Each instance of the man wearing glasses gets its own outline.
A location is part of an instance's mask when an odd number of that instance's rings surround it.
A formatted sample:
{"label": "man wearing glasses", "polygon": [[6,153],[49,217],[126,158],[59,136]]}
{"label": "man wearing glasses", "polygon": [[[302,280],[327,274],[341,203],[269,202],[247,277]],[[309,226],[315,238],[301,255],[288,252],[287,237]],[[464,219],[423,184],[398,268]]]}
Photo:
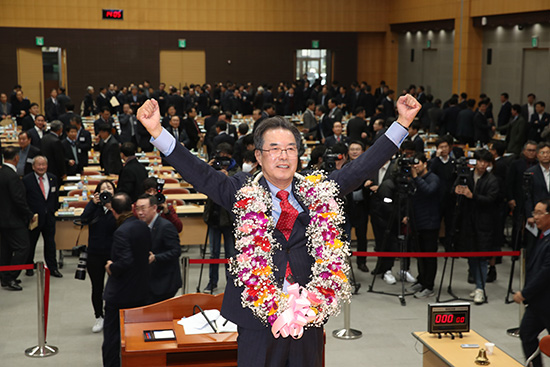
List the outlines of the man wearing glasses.
{"label": "man wearing glasses", "polygon": [[[527,304],[525,310],[520,327],[520,336],[525,357],[528,358],[537,350],[539,344],[538,335],[545,329],[550,333],[550,314],[548,310],[550,302],[550,199],[544,199],[536,204],[532,217],[537,227],[540,231],[541,235],[536,244],[533,254],[528,259],[526,267],[526,279],[523,289],[514,294],[514,302],[521,303]],[[542,366],[540,355],[532,361],[534,367]]]}
{"label": "man wearing glasses", "polygon": [[[258,181],[271,196],[273,206],[268,210],[276,223],[290,204],[297,213],[296,219],[292,224],[288,236],[276,228],[272,234],[283,249],[275,252],[273,262],[277,270],[274,275],[280,288],[290,279],[284,274],[288,264],[294,281],[303,286],[309,281],[311,266],[315,260],[308,252],[306,230],[310,220],[308,208],[299,202],[295,193],[296,181],[294,177],[298,164],[298,151],[302,138],[297,128],[282,117],[276,117],[265,119],[254,133],[255,154],[258,162],[262,167],[263,177]],[[323,327],[309,327],[300,339],[284,338],[275,338],[268,327],[255,317],[249,308],[243,308],[241,301],[242,288],[237,288],[230,279],[226,286],[222,313],[225,317],[238,325],[238,366],[284,365],[289,366],[321,366],[323,357]],[[235,194],[247,181],[249,174],[239,173],[231,177],[214,169],[194,156],[161,127],[157,101],[149,100],[139,110],[137,116],[153,137],[152,142],[166,157],[167,161],[181,174],[184,179],[225,209],[231,211],[236,200]],[[399,118],[377,142],[364,154],[340,170],[334,171],[327,177],[337,183],[342,197],[356,188],[369,177],[377,173],[378,169],[394,154],[406,136],[408,128],[421,106],[411,95],[400,97],[398,104]]]}

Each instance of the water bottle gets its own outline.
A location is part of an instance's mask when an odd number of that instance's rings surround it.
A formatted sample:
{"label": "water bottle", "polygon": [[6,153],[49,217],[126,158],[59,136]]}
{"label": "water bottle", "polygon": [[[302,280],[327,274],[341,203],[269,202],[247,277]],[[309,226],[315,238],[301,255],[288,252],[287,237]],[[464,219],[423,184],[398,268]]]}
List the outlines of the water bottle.
{"label": "water bottle", "polygon": [[83,189],[83,184],[82,180],[80,180],[77,185],[78,190],[79,189]]}
{"label": "water bottle", "polygon": [[82,199],[83,201],[87,201],[88,199],[88,191],[87,186],[84,186],[82,193]]}

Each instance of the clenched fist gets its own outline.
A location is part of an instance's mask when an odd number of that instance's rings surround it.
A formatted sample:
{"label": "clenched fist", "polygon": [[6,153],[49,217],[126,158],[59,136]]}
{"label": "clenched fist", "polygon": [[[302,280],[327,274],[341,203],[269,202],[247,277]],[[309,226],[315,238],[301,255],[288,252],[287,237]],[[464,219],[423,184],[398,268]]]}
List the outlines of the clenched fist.
{"label": "clenched fist", "polygon": [[162,127],[160,121],[160,113],[159,106],[157,101],[153,99],[149,99],[138,109],[137,114],[137,118],[143,125],[155,140],[162,132]]}
{"label": "clenched fist", "polygon": [[410,94],[406,94],[405,96],[402,96],[398,99],[397,104],[398,116],[397,120],[400,124],[406,128],[408,128],[421,108],[421,104]]}

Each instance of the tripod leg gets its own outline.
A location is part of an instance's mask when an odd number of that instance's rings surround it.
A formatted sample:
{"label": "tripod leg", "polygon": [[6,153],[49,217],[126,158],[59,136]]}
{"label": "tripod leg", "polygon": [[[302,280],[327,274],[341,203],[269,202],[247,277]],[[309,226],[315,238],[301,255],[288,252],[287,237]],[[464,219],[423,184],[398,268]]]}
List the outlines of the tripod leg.
{"label": "tripod leg", "polygon": [[441,290],[442,290],[444,279],[445,274],[447,265],[448,257],[445,257],[444,262],[440,283],[436,300],[438,303],[440,300]]}
{"label": "tripod leg", "polygon": [[[201,247],[201,256],[202,260],[204,260],[206,255],[206,250],[208,243],[208,238],[210,229],[208,225],[205,237],[205,239],[203,247]],[[199,278],[196,291],[198,292],[196,293],[200,293],[200,286],[202,278],[204,263],[201,263],[200,273],[199,274]]]}

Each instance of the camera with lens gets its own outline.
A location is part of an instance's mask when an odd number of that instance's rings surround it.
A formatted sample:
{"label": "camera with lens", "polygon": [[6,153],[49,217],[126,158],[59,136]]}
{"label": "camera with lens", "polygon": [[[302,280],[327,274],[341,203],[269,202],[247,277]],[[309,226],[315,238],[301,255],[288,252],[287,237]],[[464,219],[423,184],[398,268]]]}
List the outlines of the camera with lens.
{"label": "camera with lens", "polygon": [[397,159],[397,164],[399,171],[399,173],[403,176],[409,177],[411,176],[411,172],[412,166],[418,164],[419,162],[418,158],[412,157],[406,157],[402,156]]}
{"label": "camera with lens", "polygon": [[394,177],[394,181],[397,188],[397,192],[400,193],[410,195],[415,194],[416,188],[414,181],[412,181],[412,166],[417,164],[421,161],[414,157],[410,157],[400,156],[396,161],[397,170],[395,172]]}
{"label": "camera with lens", "polygon": [[323,156],[323,164],[322,168],[328,173],[330,173],[335,170],[336,170],[336,161],[340,160],[344,158],[344,155],[340,153],[336,153],[330,148],[325,151],[325,153]]}
{"label": "camera with lens", "polygon": [[85,280],[86,276],[87,258],[87,253],[86,248],[84,245],[80,251],[80,253],[76,271],[75,274],[75,279],[84,280]]}
{"label": "camera with lens", "polygon": [[523,173],[522,186],[523,190],[525,193],[529,193],[531,189],[532,185],[533,177],[533,173],[531,172],[527,172],[527,171]]}
{"label": "camera with lens", "polygon": [[157,179],[157,186],[156,191],[157,189],[157,193],[155,196],[157,200],[157,205],[160,205],[165,203],[166,199],[165,195],[163,193],[162,194],[165,182],[165,181],[166,180],[158,178],[160,179]]}
{"label": "camera with lens", "polygon": [[110,203],[113,197],[113,195],[108,191],[104,191],[99,194],[99,198],[102,205],[104,206],[108,203]]}
{"label": "camera with lens", "polygon": [[216,156],[215,157],[212,166],[214,169],[219,170],[223,169],[223,167],[227,167],[231,165],[231,158],[227,157],[223,157],[223,156],[218,155]]}
{"label": "camera with lens", "polygon": [[458,181],[458,185],[463,185],[461,186],[467,185],[467,179],[469,175],[471,170],[470,165],[475,165],[477,160],[473,159],[469,159],[468,157],[461,157],[455,161],[455,170],[457,177]]}

